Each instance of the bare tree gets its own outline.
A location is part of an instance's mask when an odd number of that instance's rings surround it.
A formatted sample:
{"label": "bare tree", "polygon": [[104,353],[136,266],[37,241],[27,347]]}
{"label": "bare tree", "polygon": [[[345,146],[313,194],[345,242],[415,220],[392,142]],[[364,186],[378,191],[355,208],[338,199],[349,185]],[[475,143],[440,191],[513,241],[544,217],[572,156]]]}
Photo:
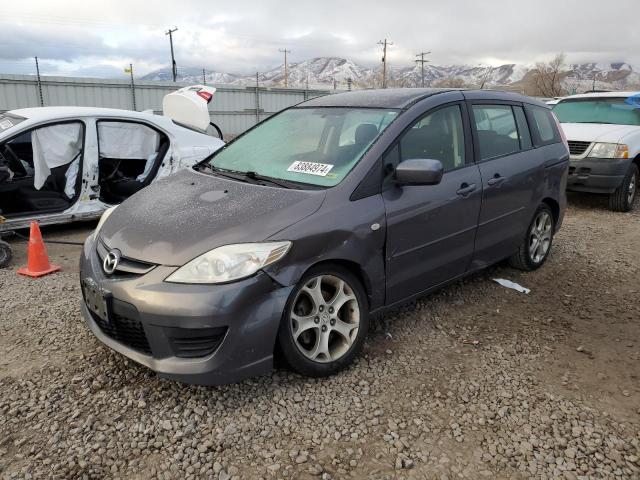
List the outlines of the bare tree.
{"label": "bare tree", "polygon": [[564,71],[565,67],[565,53],[559,53],[549,62],[538,62],[532,72],[535,89],[535,95],[545,97],[554,97],[561,96],[563,92],[561,81],[566,72]]}

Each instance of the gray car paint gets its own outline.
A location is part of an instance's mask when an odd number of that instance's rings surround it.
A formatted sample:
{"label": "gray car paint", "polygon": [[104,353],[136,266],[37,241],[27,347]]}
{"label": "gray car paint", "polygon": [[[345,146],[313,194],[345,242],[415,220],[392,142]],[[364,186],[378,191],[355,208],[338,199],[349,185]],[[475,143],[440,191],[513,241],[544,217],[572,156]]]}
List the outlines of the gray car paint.
{"label": "gray car paint", "polygon": [[280,230],[313,213],[322,203],[326,195],[325,190],[289,190],[245,183],[190,170],[175,173],[171,178],[156,182],[132,196],[130,201],[123,202],[113,213],[101,231],[101,238],[107,246],[118,248],[125,257],[155,264],[179,266],[207,251],[221,245],[251,241],[262,241]]}
{"label": "gray car paint", "polygon": [[578,160],[571,160],[569,165],[573,168],[569,175],[568,184],[569,191],[576,191],[592,193],[604,193],[609,194],[614,192],[622,183],[634,159],[607,159],[590,157]]}
{"label": "gray car paint", "polygon": [[[469,160],[466,167],[445,173],[440,185],[377,187],[363,195],[353,196],[367,181],[382,173],[382,156],[404,130],[429,110],[450,102],[467,102],[467,98],[524,102],[546,107],[542,103],[514,94],[499,92],[469,92],[422,89],[392,89],[381,92],[356,92],[312,99],[301,106],[338,106],[398,108],[402,111],[341,183],[331,189],[298,191],[241,183],[198,172],[184,172],[139,193],[123,203],[105,223],[100,234],[106,244],[132,258],[160,264],[152,279],[120,280],[106,278],[97,262],[92,238],[88,240],[81,263],[81,276],[95,276],[100,283],[137,306],[154,343],[161,344],[162,328],[171,325],[187,328],[225,323],[232,328],[219,349],[195,370],[180,359],[164,358],[162,365],[154,358],[144,358],[124,346],[100,338],[113,348],[168,377],[196,383],[224,383],[262,372],[270,366],[275,337],[287,294],[309,268],[323,262],[341,263],[349,268],[364,281],[371,311],[378,311],[422,294],[513,253],[516,238],[523,239],[534,210],[547,198],[557,204],[557,223],[559,227],[566,203],[564,191],[567,177],[568,151],[562,143],[541,147],[503,164],[499,170],[513,180],[500,187],[505,196],[486,200],[491,209],[483,214],[483,186],[497,164],[487,165],[485,176],[481,175],[482,165]],[[254,277],[226,285],[174,285],[161,281],[181,264],[217,246],[228,243],[249,242],[264,240],[288,240],[294,242],[289,254]],[[465,197],[457,193],[463,183],[475,183],[479,187]],[[513,211],[517,221],[500,222],[501,214]],[[518,170],[515,161],[525,161],[525,174]],[[95,327],[85,308],[85,319],[95,333]],[[484,230],[476,228],[480,218],[485,219]],[[502,235],[493,234],[491,225],[502,230]],[[253,290],[253,281],[267,282]]]}

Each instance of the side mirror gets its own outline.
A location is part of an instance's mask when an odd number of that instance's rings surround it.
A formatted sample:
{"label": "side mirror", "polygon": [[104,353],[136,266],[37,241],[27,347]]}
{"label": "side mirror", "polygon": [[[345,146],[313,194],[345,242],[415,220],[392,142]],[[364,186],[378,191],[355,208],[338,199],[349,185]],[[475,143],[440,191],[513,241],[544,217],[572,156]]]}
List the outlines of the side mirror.
{"label": "side mirror", "polygon": [[441,161],[433,159],[409,159],[400,162],[396,168],[396,179],[398,184],[405,185],[435,185],[440,183],[443,175],[443,166]]}

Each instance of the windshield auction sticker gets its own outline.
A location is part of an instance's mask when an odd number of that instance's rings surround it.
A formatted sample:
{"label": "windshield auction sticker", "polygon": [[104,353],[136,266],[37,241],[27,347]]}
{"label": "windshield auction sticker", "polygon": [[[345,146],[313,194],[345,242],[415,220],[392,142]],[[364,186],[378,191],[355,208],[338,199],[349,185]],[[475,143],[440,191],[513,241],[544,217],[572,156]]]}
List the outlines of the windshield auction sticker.
{"label": "windshield auction sticker", "polygon": [[325,176],[330,172],[334,165],[320,163],[310,162],[296,161],[288,167],[287,171],[292,172],[310,174],[310,175]]}
{"label": "windshield auction sticker", "polygon": [[6,119],[5,119],[1,121],[0,122],[0,130],[5,130],[12,127],[13,125],[13,124],[10,120]]}

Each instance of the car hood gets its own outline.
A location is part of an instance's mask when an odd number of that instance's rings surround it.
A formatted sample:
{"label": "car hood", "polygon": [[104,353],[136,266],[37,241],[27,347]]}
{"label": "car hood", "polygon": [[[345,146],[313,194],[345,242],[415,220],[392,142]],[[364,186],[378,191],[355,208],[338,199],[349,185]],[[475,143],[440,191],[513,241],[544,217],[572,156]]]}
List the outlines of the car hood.
{"label": "car hood", "polygon": [[190,168],[153,183],[128,199],[115,209],[101,228],[100,239],[110,248],[118,248],[125,257],[155,264],[179,266],[219,245],[262,241],[313,213],[321,206],[326,194],[324,190],[295,190],[244,183],[194,171]]}
{"label": "car hood", "polygon": [[569,141],[602,142],[617,143],[625,136],[632,133],[640,133],[640,127],[629,125],[595,124],[584,123],[563,123],[561,124],[566,136]]}

